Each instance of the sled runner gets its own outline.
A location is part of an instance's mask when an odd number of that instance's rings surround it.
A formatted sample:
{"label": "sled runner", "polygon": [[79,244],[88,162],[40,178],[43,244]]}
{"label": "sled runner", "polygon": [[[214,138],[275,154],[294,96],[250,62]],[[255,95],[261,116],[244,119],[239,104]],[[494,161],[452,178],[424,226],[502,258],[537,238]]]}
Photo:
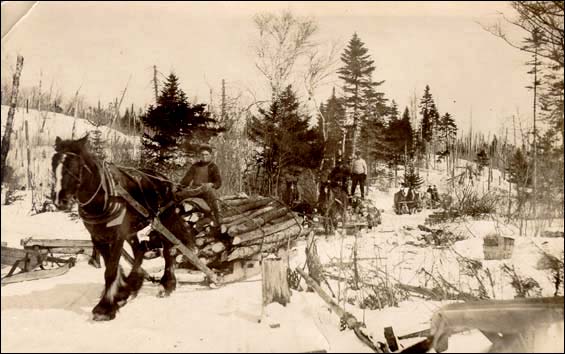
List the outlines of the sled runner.
{"label": "sled runner", "polygon": [[[2,285],[25,281],[49,278],[65,274],[69,269],[75,265],[76,258],[72,257],[68,259],[65,259],[51,256],[45,251],[26,250],[4,246],[1,247],[1,261],[2,265],[12,266],[10,270],[1,280]],[[57,268],[46,268],[49,262],[53,265],[57,265]],[[18,268],[21,272],[14,273]],[[35,269],[40,268],[39,271]]]}

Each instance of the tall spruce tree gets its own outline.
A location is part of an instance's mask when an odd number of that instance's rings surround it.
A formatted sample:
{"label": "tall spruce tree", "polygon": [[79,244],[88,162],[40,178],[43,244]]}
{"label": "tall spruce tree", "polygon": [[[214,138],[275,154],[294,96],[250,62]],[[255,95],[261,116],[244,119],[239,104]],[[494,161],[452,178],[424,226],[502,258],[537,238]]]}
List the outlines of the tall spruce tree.
{"label": "tall spruce tree", "polygon": [[447,112],[440,118],[440,120],[437,128],[439,135],[440,141],[445,144],[445,150],[448,151],[450,150],[451,142],[455,139],[457,132],[457,126],[452,116]]}
{"label": "tall spruce tree", "polygon": [[403,180],[403,184],[407,187],[414,189],[419,188],[424,182],[423,178],[422,178],[416,170],[413,164],[409,163],[406,170],[405,171]]}
{"label": "tall spruce tree", "polygon": [[[334,88],[331,96],[325,104],[321,104],[320,111],[325,116],[326,131],[328,135],[324,148],[324,157],[330,159],[337,158],[339,150],[343,155],[342,144],[344,137],[344,131],[346,123],[346,113],[343,99],[336,97]],[[321,132],[322,119],[319,119],[318,124]]]}
{"label": "tall spruce tree", "polygon": [[363,99],[375,85],[371,79],[371,75],[375,68],[365,45],[355,33],[340,58],[344,64],[338,71],[339,77],[344,81],[345,103],[348,108],[353,119],[352,155],[355,151],[357,142],[357,130],[361,127],[360,123],[363,104]]}
{"label": "tall spruce tree", "polygon": [[433,136],[434,122],[437,121],[437,116],[439,116],[431,93],[429,85],[426,85],[424,93],[419,105],[420,109],[420,113],[422,117],[421,124],[421,131],[422,137],[426,142],[430,142]]}
{"label": "tall spruce tree", "polygon": [[170,173],[183,166],[178,159],[187,151],[195,151],[200,144],[209,142],[210,138],[223,131],[215,119],[210,116],[206,109],[205,104],[198,104],[192,105],[188,102],[185,92],[180,88],[178,79],[172,72],[167,79],[158,98],[156,106],[151,105],[140,118],[144,128],[144,132],[142,136],[142,143],[143,147],[141,157],[143,165],[157,169],[166,173]]}
{"label": "tall spruce tree", "polygon": [[400,114],[399,112],[397,102],[396,104],[395,100],[392,100],[391,103],[388,114],[390,121],[396,120],[400,118]]}

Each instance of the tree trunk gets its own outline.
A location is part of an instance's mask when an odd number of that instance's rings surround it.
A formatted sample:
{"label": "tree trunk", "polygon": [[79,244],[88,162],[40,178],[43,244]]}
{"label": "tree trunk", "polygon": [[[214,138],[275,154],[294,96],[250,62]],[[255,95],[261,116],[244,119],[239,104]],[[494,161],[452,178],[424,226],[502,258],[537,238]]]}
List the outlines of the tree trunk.
{"label": "tree trunk", "polygon": [[20,55],[18,55],[17,60],[16,71],[13,78],[12,93],[10,101],[10,105],[3,139],[2,140],[1,149],[0,154],[1,152],[1,178],[3,183],[4,173],[6,170],[7,157],[10,146],[10,136],[12,132],[13,128],[13,123],[17,101],[21,71],[22,71],[24,58]]}
{"label": "tree trunk", "polygon": [[293,226],[296,225],[296,221],[292,218],[286,221],[263,228],[259,230],[255,230],[235,236],[232,242],[233,245],[237,245],[248,242],[252,242],[261,240],[264,236],[268,236],[288,229]]}
{"label": "tree trunk", "polygon": [[262,215],[246,221],[244,223],[232,226],[227,229],[228,234],[233,237],[237,235],[241,234],[257,229],[265,224],[269,221],[280,217],[290,212],[290,210],[285,207],[284,208],[272,210]]}
{"label": "tree trunk", "polygon": [[269,252],[281,247],[286,244],[288,240],[295,240],[300,234],[301,230],[301,226],[295,225],[283,231],[267,236],[263,238],[255,239],[249,244],[234,248],[232,252],[228,256],[228,262],[237,259],[244,259],[260,252]]}
{"label": "tree trunk", "polygon": [[288,265],[286,261],[280,258],[264,258],[262,266],[262,284],[263,306],[265,306],[273,302],[278,302],[284,306],[288,303],[290,303],[290,298],[291,294],[288,282],[287,275]]}
{"label": "tree trunk", "polygon": [[256,200],[241,205],[235,206],[228,206],[225,210],[221,212],[222,217],[226,218],[232,216],[240,214],[245,212],[249,210],[256,209],[266,205],[273,200],[269,198],[265,198],[263,199]]}
{"label": "tree trunk", "polygon": [[251,210],[240,215],[235,216],[229,218],[230,222],[225,221],[227,220],[222,219],[222,224],[226,226],[227,229],[233,228],[238,225],[243,224],[246,222],[259,217],[276,209],[274,205],[269,205],[259,209]]}

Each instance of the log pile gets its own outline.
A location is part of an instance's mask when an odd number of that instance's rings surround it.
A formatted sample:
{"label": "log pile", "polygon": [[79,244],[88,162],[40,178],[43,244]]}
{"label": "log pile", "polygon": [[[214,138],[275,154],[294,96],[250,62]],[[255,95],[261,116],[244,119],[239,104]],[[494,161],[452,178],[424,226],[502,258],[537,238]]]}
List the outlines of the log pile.
{"label": "log pile", "polygon": [[[202,262],[214,268],[223,268],[231,261],[249,259],[262,252],[273,252],[287,245],[302,234],[302,218],[292,211],[284,204],[276,199],[265,197],[228,196],[220,198],[220,228],[214,228],[211,219],[203,213],[194,211],[199,209],[184,203],[184,211],[183,216],[189,227],[194,227],[196,233],[195,242],[198,251],[197,255]],[[176,260],[186,265],[182,256],[178,256]]]}

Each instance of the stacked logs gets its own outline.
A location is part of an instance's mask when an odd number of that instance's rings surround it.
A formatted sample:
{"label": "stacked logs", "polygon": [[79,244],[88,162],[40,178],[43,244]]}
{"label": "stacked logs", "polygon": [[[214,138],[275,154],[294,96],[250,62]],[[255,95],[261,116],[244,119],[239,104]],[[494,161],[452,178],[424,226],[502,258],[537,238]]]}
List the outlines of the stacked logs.
{"label": "stacked logs", "polygon": [[[283,203],[275,199],[266,197],[228,196],[220,199],[220,228],[214,228],[211,219],[204,214],[187,212],[184,217],[188,224],[193,227],[196,233],[195,242],[198,249],[198,256],[202,262],[213,267],[220,268],[228,262],[240,259],[248,259],[261,252],[273,252],[282,247],[286,247],[290,241],[294,240],[301,235],[302,227],[302,218],[293,212]],[[190,208],[185,205],[185,211]]]}

